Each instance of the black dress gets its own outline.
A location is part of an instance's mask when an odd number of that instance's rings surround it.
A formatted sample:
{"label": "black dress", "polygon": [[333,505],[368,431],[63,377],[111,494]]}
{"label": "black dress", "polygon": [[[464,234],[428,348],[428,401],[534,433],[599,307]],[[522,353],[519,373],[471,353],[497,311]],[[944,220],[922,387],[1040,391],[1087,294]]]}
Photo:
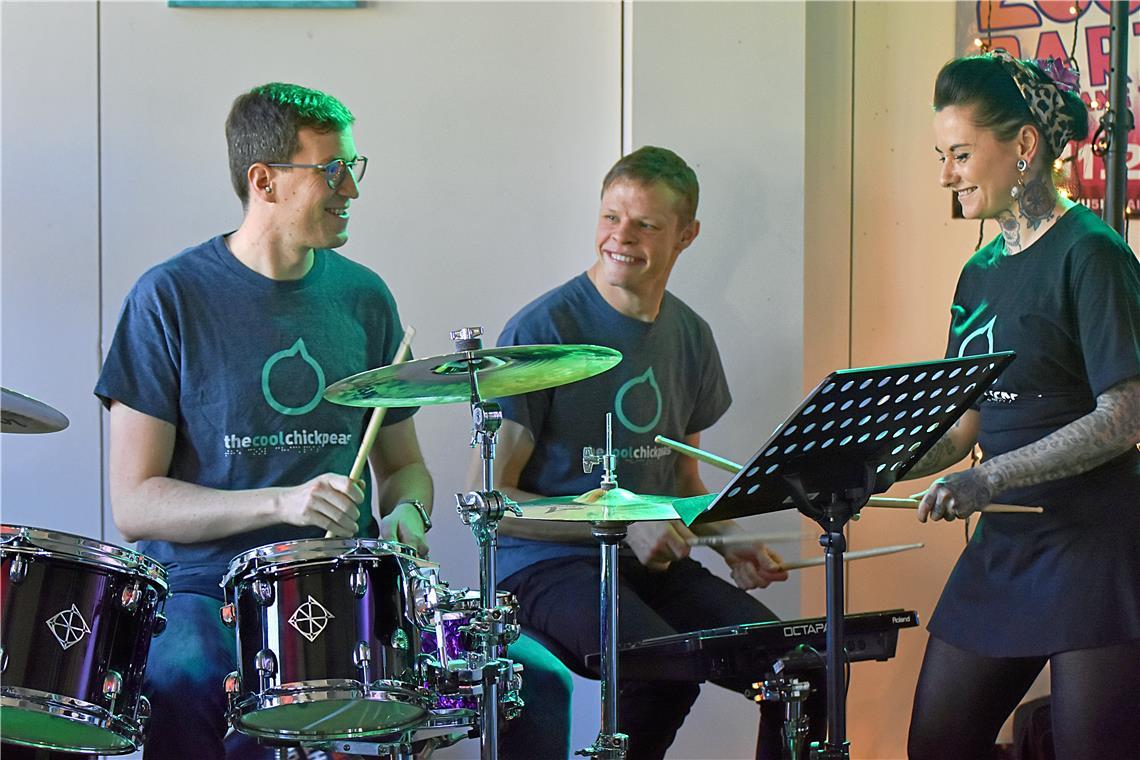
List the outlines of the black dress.
{"label": "black dress", "polygon": [[[960,277],[952,309],[947,357],[1014,349],[1018,357],[975,407],[981,414],[980,444],[987,459],[1036,441],[1093,410],[1099,393],[1140,373],[1140,263],[1120,237],[1084,206],[1070,208],[1037,242],[1019,254],[1007,256],[1000,236],[970,258]],[[1110,462],[1080,475],[996,494],[993,501],[1045,507],[1045,515],[984,514],[950,576],[928,628],[933,635],[953,645],[989,657],[1037,656],[1140,639],[1140,453],[1134,448]]]}

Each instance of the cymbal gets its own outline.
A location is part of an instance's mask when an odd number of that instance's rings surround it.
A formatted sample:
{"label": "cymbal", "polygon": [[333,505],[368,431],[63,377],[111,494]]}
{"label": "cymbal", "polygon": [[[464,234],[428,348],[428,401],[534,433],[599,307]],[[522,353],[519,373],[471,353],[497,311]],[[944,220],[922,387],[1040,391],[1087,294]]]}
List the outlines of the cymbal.
{"label": "cymbal", "polygon": [[69,427],[69,419],[62,413],[43,402],[7,388],[0,387],[0,433],[49,433],[59,431]]}
{"label": "cymbal", "polygon": [[[624,522],[677,520],[681,517],[672,505],[680,499],[672,496],[639,495],[622,488],[616,488],[609,491],[598,488],[580,496],[557,497],[537,499],[519,503],[523,519],[583,522]],[[706,498],[710,504],[715,494],[694,498]]]}
{"label": "cymbal", "polygon": [[467,364],[470,356],[475,362],[480,396],[489,399],[520,394],[567,384],[602,373],[621,361],[621,352],[606,347],[570,344],[514,346],[479,349],[466,353],[454,353],[394,364],[360,373],[334,383],[325,390],[324,398],[334,403],[359,407],[405,407],[468,402],[471,396]]}

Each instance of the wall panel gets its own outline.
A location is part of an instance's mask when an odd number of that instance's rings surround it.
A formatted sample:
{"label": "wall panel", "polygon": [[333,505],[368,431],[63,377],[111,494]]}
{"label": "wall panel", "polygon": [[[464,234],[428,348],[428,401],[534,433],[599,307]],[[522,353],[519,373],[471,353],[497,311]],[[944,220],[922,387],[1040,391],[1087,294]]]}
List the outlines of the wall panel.
{"label": "wall panel", "polygon": [[[678,260],[669,288],[708,320],[716,336],[734,399],[733,407],[702,438],[702,446],[739,462],[749,457],[800,398],[803,356],[804,74],[805,5],[798,3],[692,3],[632,3],[627,54],[628,149],[654,143],[675,149],[696,171],[701,182],[700,235]],[[745,758],[754,754],[757,707],[738,695],[707,683],[669,753],[676,758]],[[754,594],[784,618],[799,616],[799,577]],[[792,530],[801,523],[797,514],[780,514],[742,520],[748,530]],[[697,555],[711,569],[724,575],[724,562],[709,549]],[[705,467],[705,482],[715,489],[727,481],[727,474]],[[798,556],[799,546],[783,545],[774,548],[789,556]]]}
{"label": "wall panel", "polygon": [[2,219],[0,277],[2,283],[0,381],[4,386],[46,401],[70,418],[68,429],[49,435],[0,435],[0,502],[4,521],[98,537],[101,532],[100,406],[90,391],[99,365],[100,269],[98,171],[97,6],[87,2],[0,3],[2,90]]}

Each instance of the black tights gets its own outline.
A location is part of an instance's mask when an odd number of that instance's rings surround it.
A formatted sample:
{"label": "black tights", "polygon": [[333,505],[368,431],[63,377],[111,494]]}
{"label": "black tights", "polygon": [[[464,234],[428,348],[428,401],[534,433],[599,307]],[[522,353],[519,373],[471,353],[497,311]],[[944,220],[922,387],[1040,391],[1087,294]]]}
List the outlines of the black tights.
{"label": "black tights", "polygon": [[1048,657],[1016,658],[994,658],[977,655],[930,637],[917,684],[908,740],[908,756],[913,760],[990,758],[1001,726],[1016,707],[1047,661],[1051,663],[1052,723],[1056,757],[1073,760],[1140,756],[1140,641],[1090,649],[1068,651]]}

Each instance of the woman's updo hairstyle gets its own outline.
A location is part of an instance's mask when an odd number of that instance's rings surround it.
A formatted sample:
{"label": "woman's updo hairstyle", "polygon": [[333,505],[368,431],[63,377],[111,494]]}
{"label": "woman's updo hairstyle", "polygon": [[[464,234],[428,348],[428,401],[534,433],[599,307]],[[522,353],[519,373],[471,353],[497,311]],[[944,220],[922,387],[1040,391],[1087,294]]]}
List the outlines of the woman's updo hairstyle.
{"label": "woman's updo hairstyle", "polygon": [[936,80],[933,104],[935,112],[949,106],[972,107],[975,126],[991,130],[999,140],[1005,142],[1013,139],[1021,127],[1027,124],[1034,126],[1041,135],[1046,160],[1050,163],[1057,158],[1068,141],[1087,137],[1089,130],[1087,108],[1073,87],[1064,82],[1060,84],[1043,71],[1036,62],[1016,60],[1000,49],[990,54],[953,59],[943,66]]}

